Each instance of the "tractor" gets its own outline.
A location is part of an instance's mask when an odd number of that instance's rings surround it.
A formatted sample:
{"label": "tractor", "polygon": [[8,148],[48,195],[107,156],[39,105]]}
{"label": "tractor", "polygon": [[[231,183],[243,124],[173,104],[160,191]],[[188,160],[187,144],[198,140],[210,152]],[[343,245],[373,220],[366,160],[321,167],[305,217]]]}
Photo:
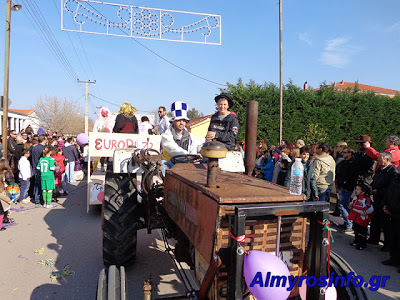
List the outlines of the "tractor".
{"label": "tractor", "polygon": [[[162,164],[158,150],[149,148],[141,149],[137,147],[116,149],[114,153],[113,162],[109,163],[105,179],[104,197],[102,205],[103,257],[106,268],[101,271],[98,283],[97,300],[128,299],[127,293],[125,267],[135,262],[138,230],[146,228],[149,233],[153,230],[160,230],[165,243],[173,241],[174,247],[169,248],[176,263],[185,262],[193,271],[195,279],[182,278],[187,291],[180,299],[255,299],[244,282],[243,269],[244,257],[247,251],[255,250],[272,253],[285,262],[292,276],[311,276],[346,275],[354,271],[343,259],[333,252],[328,251],[330,242],[326,228],[329,212],[329,202],[307,202],[304,195],[293,195],[285,188],[248,175],[222,171],[219,167],[219,161],[225,157],[227,151],[223,144],[216,142],[205,143],[200,153],[207,158],[207,163],[199,163],[200,157],[196,155],[175,156],[172,161],[175,165],[163,175],[161,171]],[[368,299],[362,286],[337,287],[337,299]],[[306,289],[307,299],[325,299],[326,288],[315,285]],[[151,283],[144,284],[143,299],[151,299]],[[295,285],[288,299],[300,299],[299,287]],[[251,163],[246,161],[246,172]],[[255,151],[248,145],[246,151]],[[247,156],[252,161],[252,155],[248,152]],[[186,272],[178,272],[185,278]]]}

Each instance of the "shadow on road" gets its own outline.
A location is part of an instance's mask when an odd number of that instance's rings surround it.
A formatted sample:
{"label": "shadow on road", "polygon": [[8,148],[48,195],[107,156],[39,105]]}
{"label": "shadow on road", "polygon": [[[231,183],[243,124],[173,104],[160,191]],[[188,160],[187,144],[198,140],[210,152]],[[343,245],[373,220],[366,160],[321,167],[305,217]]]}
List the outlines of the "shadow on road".
{"label": "shadow on road", "polygon": [[[30,300],[55,299],[59,300],[82,299],[95,299],[98,276],[103,267],[102,252],[101,211],[101,206],[91,206],[90,212],[86,214],[86,180],[84,179],[77,186],[69,185],[70,193],[66,199],[60,198],[59,207],[49,210],[44,219],[56,242],[45,246],[57,253],[56,262],[53,268],[61,272],[67,265],[71,266],[70,270],[74,272],[75,276],[66,276],[51,283],[41,285],[33,290]],[[154,294],[172,295],[183,294],[184,288],[175,273],[174,266],[168,254],[164,252],[164,246],[159,231],[155,230],[149,235],[146,230],[139,230],[138,235],[137,255],[135,264],[126,268],[128,279],[128,287],[129,299],[142,299],[143,295],[142,289],[143,283],[150,275],[154,286]],[[48,268],[50,274],[52,269]]]}
{"label": "shadow on road", "polygon": [[50,210],[46,215],[44,219],[52,235],[56,239],[56,243],[45,245],[49,248],[57,252],[56,262],[53,268],[61,272],[67,265],[71,266],[70,270],[74,272],[75,276],[66,276],[53,282],[53,284],[45,284],[37,287],[32,293],[31,300],[48,299],[93,299],[95,295],[98,274],[103,266],[101,258],[100,207],[95,207],[88,215],[86,212],[86,180],[84,179],[77,186],[69,185],[69,195],[65,200],[59,199],[59,207]]}

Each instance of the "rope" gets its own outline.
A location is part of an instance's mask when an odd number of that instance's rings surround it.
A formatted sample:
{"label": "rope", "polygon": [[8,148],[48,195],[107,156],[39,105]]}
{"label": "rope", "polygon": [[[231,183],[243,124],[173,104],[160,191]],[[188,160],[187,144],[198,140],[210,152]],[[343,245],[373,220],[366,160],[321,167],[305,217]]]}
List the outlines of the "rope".
{"label": "rope", "polygon": [[245,250],[244,246],[241,244],[245,242],[246,238],[250,237],[254,237],[254,235],[243,235],[236,237],[230,232],[229,233],[229,237],[232,238],[238,242],[240,248],[242,248],[245,252],[245,254],[249,254],[249,251]]}
{"label": "rope", "polygon": [[329,220],[325,219],[322,222],[318,220],[317,222],[323,226],[322,230],[327,230],[328,232],[328,247],[327,251],[328,265],[327,265],[329,281],[328,282],[326,289],[329,287],[330,279],[331,277],[329,276],[330,272],[330,255],[331,239],[333,244],[334,241],[331,228],[330,229],[330,224]]}

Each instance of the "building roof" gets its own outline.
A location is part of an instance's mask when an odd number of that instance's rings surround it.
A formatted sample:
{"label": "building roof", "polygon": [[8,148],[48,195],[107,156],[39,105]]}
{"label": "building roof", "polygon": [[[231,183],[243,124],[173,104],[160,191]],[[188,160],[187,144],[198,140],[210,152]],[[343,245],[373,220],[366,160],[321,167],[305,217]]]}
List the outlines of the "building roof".
{"label": "building roof", "polygon": [[348,88],[352,89],[356,89],[356,85],[357,83],[357,88],[362,91],[372,91],[377,93],[386,94],[391,94],[393,95],[400,94],[400,91],[396,90],[383,88],[364,84],[362,84],[355,82],[344,82],[343,80],[340,82],[334,82],[334,84],[328,85],[329,87],[333,86],[337,89],[346,89]]}
{"label": "building roof", "polygon": [[190,127],[196,126],[196,125],[201,123],[211,118],[212,114],[210,115],[209,115],[202,117],[191,119],[187,126],[187,127],[191,128]]}
{"label": "building roof", "polygon": [[26,115],[29,115],[33,113],[34,112],[36,111],[33,109],[8,109],[11,111]]}

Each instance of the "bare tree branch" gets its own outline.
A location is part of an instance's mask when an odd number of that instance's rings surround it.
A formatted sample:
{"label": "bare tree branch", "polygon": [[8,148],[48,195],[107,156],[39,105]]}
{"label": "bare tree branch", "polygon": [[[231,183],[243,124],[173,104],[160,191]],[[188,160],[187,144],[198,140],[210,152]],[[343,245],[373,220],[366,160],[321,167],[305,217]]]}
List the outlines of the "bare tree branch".
{"label": "bare tree branch", "polygon": [[[80,133],[84,132],[84,111],[76,101],[66,99],[62,100],[56,97],[45,96],[44,98],[39,98],[34,106],[42,125],[47,129],[48,128],[53,131],[76,135]],[[89,128],[93,128],[93,121],[89,118]]]}

